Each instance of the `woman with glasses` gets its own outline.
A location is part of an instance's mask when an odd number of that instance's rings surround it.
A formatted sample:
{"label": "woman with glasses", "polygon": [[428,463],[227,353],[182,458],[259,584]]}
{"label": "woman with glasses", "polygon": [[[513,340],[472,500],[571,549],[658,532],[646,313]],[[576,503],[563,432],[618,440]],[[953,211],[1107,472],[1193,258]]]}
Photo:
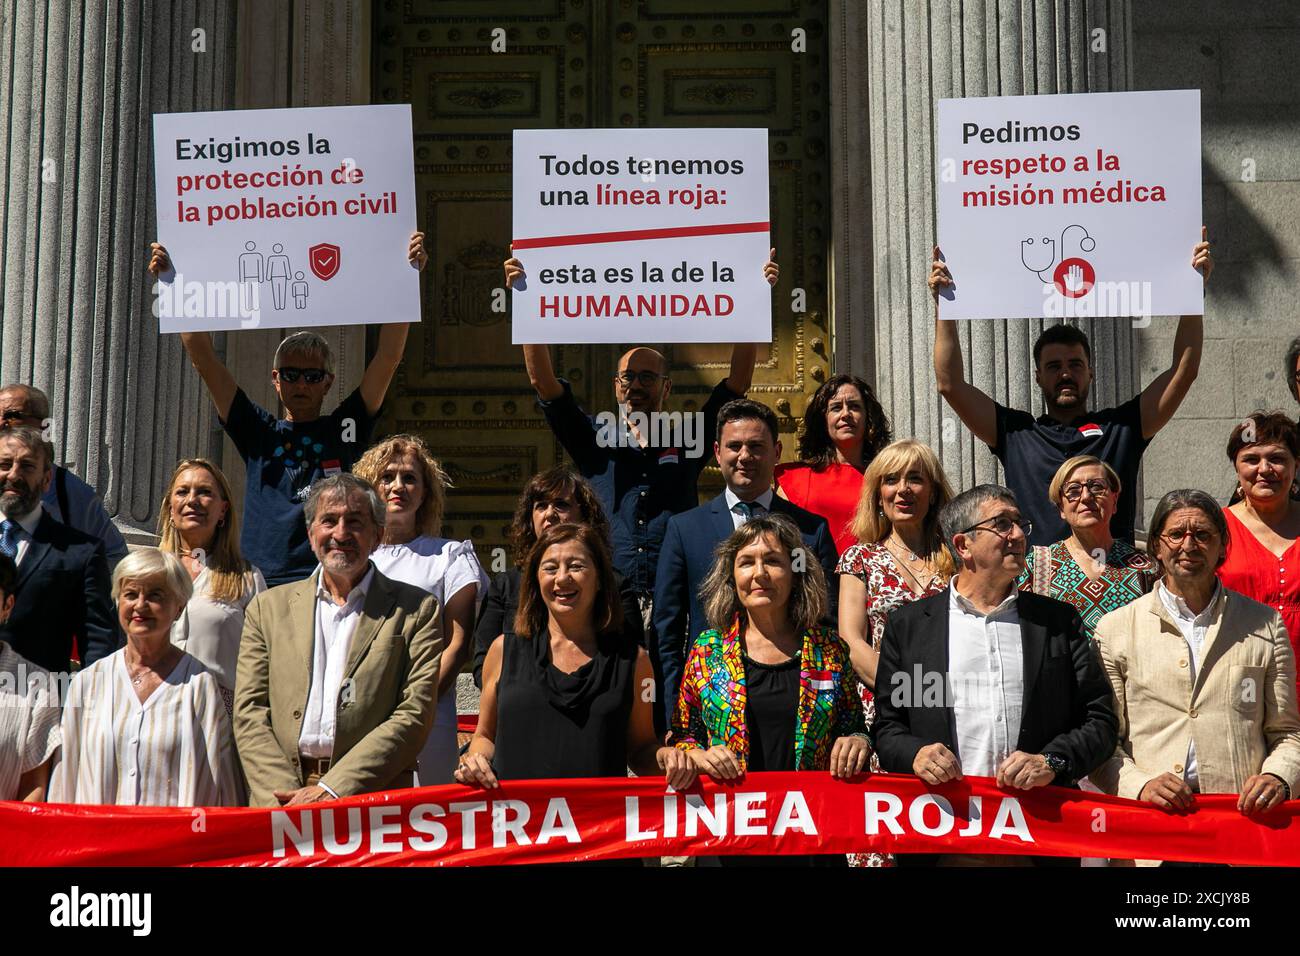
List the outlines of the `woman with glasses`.
{"label": "woman with glasses", "polygon": [[1095,628],[1095,640],[1114,693],[1120,739],[1112,759],[1091,775],[1104,792],[1149,802],[1173,813],[1194,808],[1198,794],[1238,793],[1237,810],[1261,815],[1289,798],[1300,779],[1300,715],[1297,711],[1294,655],[1279,612],[1222,585],[1215,572],[1224,563],[1229,524],[1218,504],[1205,492],[1186,489],[1166,493],[1153,513],[1147,547],[1162,566],[1163,575],[1152,591],[1104,617]]}
{"label": "woman with glasses", "polygon": [[851,525],[861,494],[865,471],[877,455],[892,439],[888,417],[868,384],[857,376],[842,373],[834,376],[819,387],[807,406],[799,439],[799,461],[778,465],[773,476],[780,493],[798,506],[826,518],[838,553],[842,554],[858,541]]}
{"label": "woman with glasses", "polygon": [[1217,576],[1226,586],[1279,611],[1294,649],[1300,646],[1300,554],[1300,502],[1292,498],[1300,449],[1295,422],[1280,412],[1255,412],[1233,429],[1226,451],[1236,471],[1237,483],[1230,506],[1225,511],[1228,530],[1227,557]]}
{"label": "woman with glasses", "polygon": [[1077,456],[1066,461],[1058,470],[1049,486],[1048,495],[1071,531],[1070,536],[1049,546],[1033,546],[1026,555],[1026,570],[1019,583],[1020,588],[1074,605],[1083,619],[1085,633],[1090,639],[1097,622],[1106,614],[1125,605],[1151,590],[1160,572],[1155,560],[1112,536],[1110,526],[1121,490],[1120,479],[1112,467],[1095,456]]}

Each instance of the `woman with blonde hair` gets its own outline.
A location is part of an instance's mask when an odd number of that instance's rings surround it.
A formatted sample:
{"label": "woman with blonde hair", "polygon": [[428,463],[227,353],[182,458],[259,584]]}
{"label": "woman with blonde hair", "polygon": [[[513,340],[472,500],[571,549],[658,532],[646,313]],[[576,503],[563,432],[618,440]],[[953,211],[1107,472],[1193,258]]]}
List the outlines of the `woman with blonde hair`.
{"label": "woman with blonde hair", "polygon": [[76,673],[70,683],[61,722],[62,744],[50,788],[51,803],[153,806],[235,806],[242,803],[231,725],[216,678],[200,661],[171,643],[171,628],[192,597],[193,585],[189,572],[175,555],[152,547],[131,551],[117,566],[112,577],[112,594],[126,646]]}
{"label": "woman with blonde hair", "polygon": [[387,510],[383,541],[370,558],[385,576],[422,588],[436,597],[442,610],[442,632],[446,641],[441,661],[436,718],[418,761],[417,785],[426,786],[452,782],[458,754],[456,730],[456,680],[469,654],[481,594],[485,593],[489,581],[477,558],[472,540],[457,541],[439,536],[450,480],[423,440],[416,435],[404,434],[386,438],[370,448],[355,465],[352,472],[375,487]]}
{"label": "woman with blonde hair", "polygon": [[[914,439],[904,439],[883,447],[867,468],[851,529],[858,543],[845,550],[835,571],[840,575],[839,635],[850,648],[853,667],[857,675],[866,724],[869,728],[875,719],[874,682],[886,617],[893,609],[944,590],[956,569],[953,557],[944,544],[938,514],[954,495],[934,450]],[[852,866],[888,866],[889,856],[874,853],[849,855]],[[879,773],[877,758],[873,751],[869,769]]]}
{"label": "woman with blonde hair", "polygon": [[242,557],[239,541],[239,509],[235,508],[229,481],[218,466],[205,458],[182,459],[174,471],[160,506],[157,524],[160,550],[177,556],[192,581],[193,592],[171,630],[171,642],[200,661],[212,673],[220,687],[228,716],[231,712],[238,654],[246,607],[267,585],[260,571]]}
{"label": "woman with blonde hair", "polygon": [[1032,546],[1026,554],[1026,569],[1020,581],[1020,588],[1073,605],[1082,617],[1085,635],[1091,640],[1094,628],[1104,615],[1118,609],[1150,591],[1160,576],[1160,566],[1153,558],[1111,535],[1111,523],[1122,488],[1119,476],[1110,465],[1093,455],[1071,457],[1061,465],[1048,487],[1048,496],[1071,531],[1069,536],[1049,546]]}

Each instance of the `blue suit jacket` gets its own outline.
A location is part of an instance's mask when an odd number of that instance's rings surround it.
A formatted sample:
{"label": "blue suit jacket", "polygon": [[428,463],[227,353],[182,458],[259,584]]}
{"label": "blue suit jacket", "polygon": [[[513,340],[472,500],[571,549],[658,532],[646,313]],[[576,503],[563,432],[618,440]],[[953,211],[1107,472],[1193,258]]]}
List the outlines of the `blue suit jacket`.
{"label": "blue suit jacket", "polygon": [[15,588],[15,605],[7,622],[0,626],[0,636],[20,655],[43,668],[55,672],[67,672],[74,639],[78,644],[82,665],[87,666],[117,650],[122,641],[110,595],[110,577],[102,541],[61,524],[46,513],[38,521],[19,569]]}
{"label": "blue suit jacket", "polygon": [[[656,708],[656,727],[663,730],[670,723],[682,677],[685,657],[690,644],[708,627],[698,592],[714,562],[714,549],[734,531],[734,523],[723,493],[702,506],[675,515],[668,522],[656,572],[652,629],[648,641],[661,706]],[[838,556],[826,520],[778,496],[773,496],[771,511],[789,517],[799,528],[805,544],[812,550],[825,572],[829,588],[827,613],[823,622],[836,627],[838,580],[834,572]]]}

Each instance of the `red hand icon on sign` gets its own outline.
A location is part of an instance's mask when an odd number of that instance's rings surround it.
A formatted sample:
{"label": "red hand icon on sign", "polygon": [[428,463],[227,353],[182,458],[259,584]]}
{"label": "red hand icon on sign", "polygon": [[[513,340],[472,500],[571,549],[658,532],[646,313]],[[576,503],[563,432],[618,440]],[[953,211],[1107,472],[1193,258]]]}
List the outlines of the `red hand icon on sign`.
{"label": "red hand icon on sign", "polygon": [[1073,257],[1064,260],[1058,265],[1053,275],[1054,285],[1061,295],[1070,298],[1079,298],[1087,294],[1092,288],[1095,282],[1095,271],[1090,263],[1080,258]]}
{"label": "red hand icon on sign", "polygon": [[309,248],[309,261],[312,272],[319,278],[323,280],[329,280],[338,272],[341,264],[341,250],[336,244],[322,243]]}

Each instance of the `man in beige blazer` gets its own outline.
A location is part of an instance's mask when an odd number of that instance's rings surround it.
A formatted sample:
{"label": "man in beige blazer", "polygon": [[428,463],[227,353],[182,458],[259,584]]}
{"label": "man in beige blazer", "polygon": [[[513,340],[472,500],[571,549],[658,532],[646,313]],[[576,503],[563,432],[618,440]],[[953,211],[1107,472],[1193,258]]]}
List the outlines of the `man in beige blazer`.
{"label": "man in beige blazer", "polygon": [[1290,798],[1300,782],[1300,714],[1297,710],[1294,656],[1278,611],[1224,587],[1214,574],[1224,559],[1228,530],[1220,506],[1204,491],[1182,490],[1168,493],[1156,507],[1147,544],[1165,572],[1151,592],[1101,618],[1094,635],[1116,698],[1120,740],[1113,758],[1090,776],[1103,791],[1178,811],[1194,806],[1196,793],[1237,793],[1242,813],[1262,813]]}
{"label": "man in beige blazer", "polygon": [[238,662],[234,709],[235,739],[254,806],[289,806],[412,785],[417,758],[434,719],[439,662],[444,643],[439,631],[437,599],[423,590],[387,578],[368,560],[381,538],[386,510],[375,491],[361,479],[345,472],[316,482],[305,505],[308,535],[321,567],[306,580],[273,588],[257,596],[247,608]]}

